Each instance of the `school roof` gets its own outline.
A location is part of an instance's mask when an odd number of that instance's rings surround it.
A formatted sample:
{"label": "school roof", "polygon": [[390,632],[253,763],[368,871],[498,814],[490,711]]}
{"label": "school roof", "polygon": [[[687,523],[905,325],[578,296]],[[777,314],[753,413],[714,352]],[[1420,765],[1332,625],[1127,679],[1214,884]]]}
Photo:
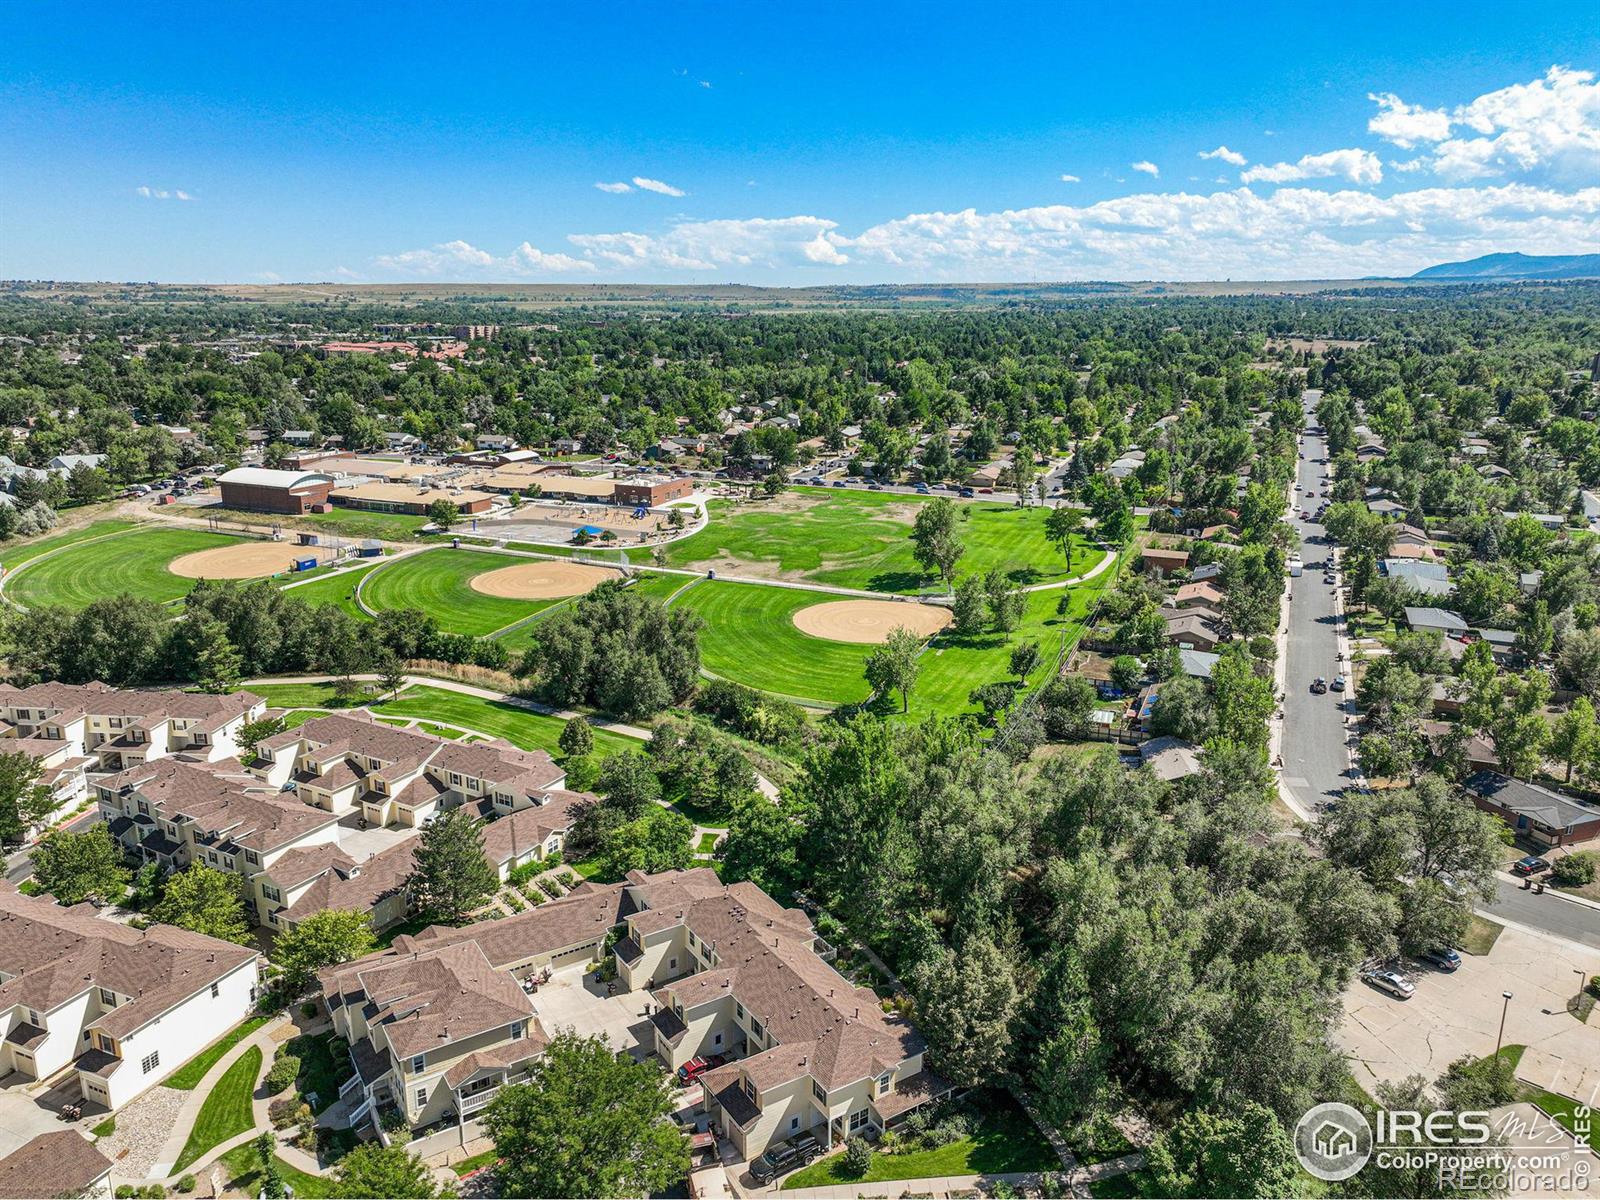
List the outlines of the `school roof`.
{"label": "school roof", "polygon": [[219,483],[235,485],[287,489],[334,483],[333,477],[323,473],[293,470],[282,470],[257,467],[239,467],[218,476]]}

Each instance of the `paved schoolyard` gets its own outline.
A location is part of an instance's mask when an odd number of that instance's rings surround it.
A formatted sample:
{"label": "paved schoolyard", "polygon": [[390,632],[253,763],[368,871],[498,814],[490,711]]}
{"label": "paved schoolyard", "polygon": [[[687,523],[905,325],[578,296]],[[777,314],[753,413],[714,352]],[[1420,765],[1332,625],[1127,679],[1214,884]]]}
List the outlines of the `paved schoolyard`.
{"label": "paved schoolyard", "polygon": [[[1494,1051],[1504,1004],[1504,1043],[1527,1045],[1518,1076],[1556,1092],[1591,1102],[1600,1097],[1600,1010],[1586,1026],[1567,1013],[1566,1004],[1590,975],[1600,974],[1600,953],[1508,925],[1488,956],[1464,955],[1461,969],[1450,974],[1421,963],[1407,969],[1418,987],[1412,999],[1399,1001],[1357,979],[1346,990],[1344,1018],[1336,1039],[1349,1056],[1352,1072],[1364,1088],[1418,1074],[1434,1080],[1456,1057],[1489,1055]],[[1503,1003],[1503,991],[1513,992],[1508,1006]]]}
{"label": "paved schoolyard", "polygon": [[653,1026],[644,1012],[645,1005],[651,1002],[649,992],[620,993],[608,998],[604,984],[597,984],[584,965],[561,968],[530,998],[548,1034],[570,1029],[583,1036],[604,1034],[614,1049],[627,1049],[637,1059],[643,1059],[653,1052],[654,1042]]}

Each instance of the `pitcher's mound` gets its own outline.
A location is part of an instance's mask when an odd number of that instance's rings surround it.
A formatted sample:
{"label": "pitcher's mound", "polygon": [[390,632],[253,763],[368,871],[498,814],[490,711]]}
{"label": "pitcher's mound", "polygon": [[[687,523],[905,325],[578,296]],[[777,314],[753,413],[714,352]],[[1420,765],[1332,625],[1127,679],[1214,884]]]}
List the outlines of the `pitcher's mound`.
{"label": "pitcher's mound", "polygon": [[489,571],[473,577],[469,583],[473,590],[495,597],[520,600],[537,600],[563,598],[585,593],[602,582],[621,578],[618,572],[607,568],[567,562],[540,561],[524,563]]}
{"label": "pitcher's mound", "polygon": [[328,553],[315,547],[273,542],[251,542],[216,547],[180,556],[167,565],[169,571],[183,578],[228,579],[248,579],[264,577],[289,570],[297,559],[316,558],[320,564],[329,561]]}
{"label": "pitcher's mound", "polygon": [[804,634],[835,641],[863,644],[882,644],[895,628],[904,628],[921,637],[930,637],[945,628],[952,621],[952,614],[944,608],[920,604],[869,600],[847,600],[818,604],[797,610],[793,615],[793,623]]}

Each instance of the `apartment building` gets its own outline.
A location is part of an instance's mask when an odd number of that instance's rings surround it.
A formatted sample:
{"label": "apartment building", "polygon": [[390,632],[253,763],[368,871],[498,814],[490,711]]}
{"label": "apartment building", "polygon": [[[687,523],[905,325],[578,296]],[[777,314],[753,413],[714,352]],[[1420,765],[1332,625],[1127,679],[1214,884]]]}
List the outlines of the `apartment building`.
{"label": "apartment building", "polygon": [[[338,817],[276,790],[245,770],[235,758],[206,763],[181,756],[132,766],[95,783],[94,790],[102,814],[114,839],[146,860],[173,871],[198,863],[244,878],[248,912],[255,924],[278,927],[277,911],[287,906],[284,887],[274,879],[279,862],[294,854],[302,864],[307,856],[337,852]],[[290,877],[298,873],[298,868],[282,872]]]}
{"label": "apartment building", "polygon": [[25,897],[8,881],[0,880],[0,1077],[13,1071],[31,1080],[44,1080],[68,1069],[76,1072],[85,1101],[115,1110],[156,1084],[249,1014],[256,998],[259,957],[252,949],[160,924],[143,931],[101,918],[90,904],[62,907],[47,897]]}
{"label": "apartment building", "polygon": [[505,919],[458,928],[435,927],[396,939],[392,948],[321,973],[322,992],[337,1031],[349,1040],[357,1074],[345,1087],[361,1116],[394,1105],[414,1127],[453,1113],[470,1118],[503,1084],[518,1080],[547,1037],[516,981],[543,969],[596,961],[613,934],[618,983],[629,992],[650,990],[660,1009],[652,1015],[651,1050],[673,1070],[695,1056],[718,1053],[736,1060],[702,1078],[702,1100],[745,1158],[805,1129],[831,1144],[867,1127],[883,1129],[916,1107],[948,1093],[951,1087],[924,1066],[924,1041],[906,1020],[885,1014],[873,992],[852,985],[828,963],[834,954],[801,911],[783,908],[750,883],[724,886],[710,868],[650,875],[635,871],[617,885],[582,884],[567,896]]}
{"label": "apartment building", "polygon": [[179,753],[210,761],[237,756],[239,729],[264,715],[265,700],[246,691],[215,695],[166,689],[116,689],[97,682],[81,685],[41,683],[22,688],[0,684],[0,720],[19,740],[66,743],[69,757],[85,756],[93,760],[89,770],[112,771]]}
{"label": "apartment building", "polygon": [[315,913],[330,909],[366,911],[375,930],[381,931],[406,918],[411,908],[405,885],[414,865],[415,841],[407,840],[382,851],[359,863],[334,844],[316,845],[289,850],[264,869],[258,886],[263,898],[274,906],[266,912],[266,925],[276,930],[287,930]]}
{"label": "apartment building", "polygon": [[471,803],[487,818],[555,802],[564,791],[565,774],[544,751],[525,751],[500,740],[464,744],[422,733],[390,727],[367,717],[336,715],[315,719],[260,743],[251,771],[274,788],[292,787],[302,800],[339,816],[359,809],[371,824],[418,826],[443,809]]}

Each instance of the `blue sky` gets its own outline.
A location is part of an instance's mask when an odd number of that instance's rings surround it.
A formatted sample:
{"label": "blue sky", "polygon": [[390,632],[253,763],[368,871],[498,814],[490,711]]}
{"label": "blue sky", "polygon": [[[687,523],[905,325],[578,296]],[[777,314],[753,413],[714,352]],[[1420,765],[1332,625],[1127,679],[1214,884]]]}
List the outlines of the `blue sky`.
{"label": "blue sky", "polygon": [[338,5],[39,4],[13,10],[0,46],[0,277],[184,281],[617,280],[788,284],[936,280],[1299,278],[1410,272],[1435,261],[1495,251],[1600,252],[1600,21],[1588,3],[1349,5],[1308,16],[1304,5],[593,4],[536,6]]}

